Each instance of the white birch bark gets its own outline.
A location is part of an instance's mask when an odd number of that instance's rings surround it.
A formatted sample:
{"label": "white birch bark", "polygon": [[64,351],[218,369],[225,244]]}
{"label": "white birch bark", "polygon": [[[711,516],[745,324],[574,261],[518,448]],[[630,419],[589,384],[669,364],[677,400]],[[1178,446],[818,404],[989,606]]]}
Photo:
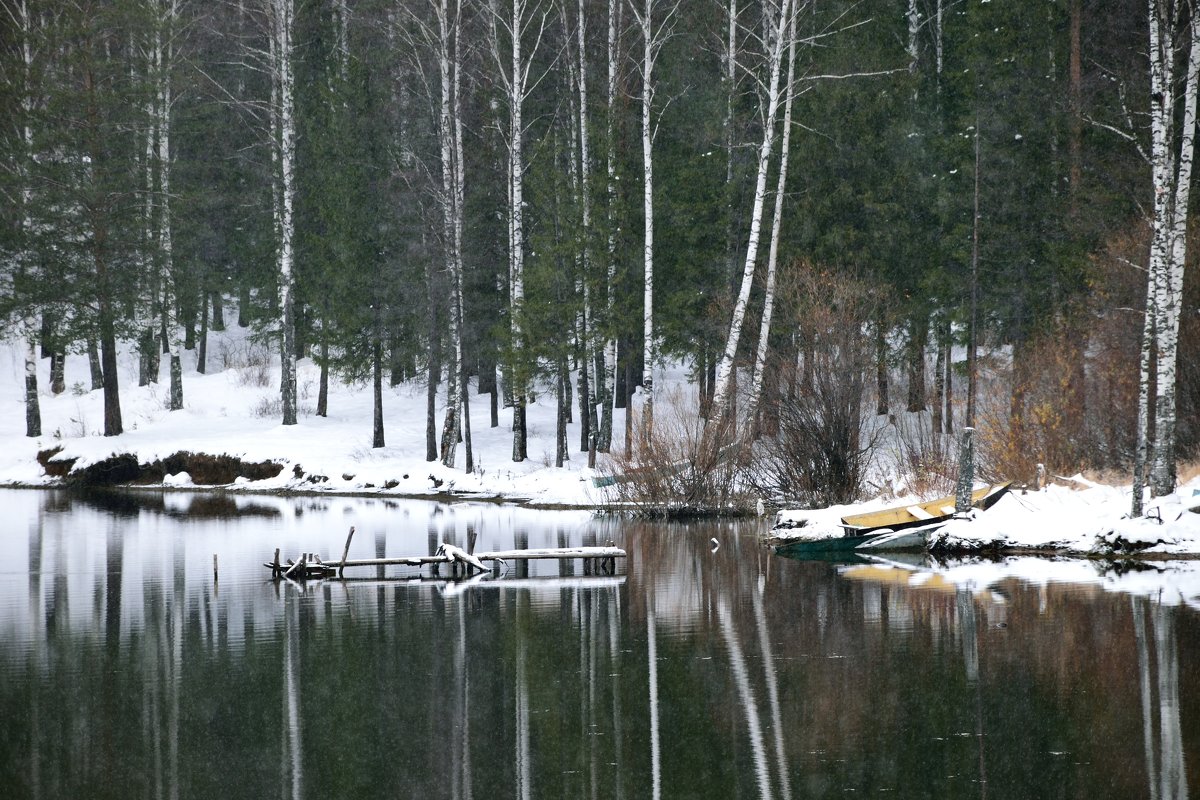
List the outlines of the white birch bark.
{"label": "white birch bark", "polygon": [[[531,4],[528,0],[512,0],[502,15],[494,0],[491,7],[492,25],[492,52],[498,67],[498,78],[507,100],[508,112],[505,141],[507,151],[509,215],[508,226],[509,249],[508,268],[509,273],[510,329],[512,360],[509,373],[512,384],[513,408],[513,460],[518,463],[527,459],[527,434],[525,422],[525,406],[527,402],[525,336],[523,316],[524,294],[524,136],[523,105],[532,90],[530,74],[546,25],[548,13],[538,1]],[[527,34],[533,40],[528,51],[522,47]],[[509,44],[509,53],[503,53],[503,44]]]}
{"label": "white birch bark", "polygon": [[643,376],[642,437],[648,441],[652,434],[654,397],[653,370],[657,354],[654,324],[654,215],[653,192],[653,143],[655,122],[653,118],[654,81],[653,72],[658,55],[670,34],[672,22],[678,3],[664,8],[655,28],[656,0],[643,0],[641,8],[631,0],[631,9],[640,30],[643,48],[639,65],[642,81],[641,105],[642,115],[641,137],[643,161],[643,210],[644,216],[643,249],[644,278],[643,289]]}
{"label": "white birch bark", "polygon": [[[35,227],[32,214],[32,167],[34,152],[32,117],[34,109],[33,70],[34,61],[33,34],[33,18],[30,13],[28,0],[17,0],[10,12],[20,43],[22,63],[20,108],[22,116],[21,125],[22,162],[20,167],[23,244],[18,268],[30,278],[29,272],[33,267],[32,239]],[[30,308],[22,317],[20,330],[24,345],[26,437],[37,437],[41,435],[41,420],[37,378],[37,319]]]}
{"label": "white birch bark", "polygon": [[[1148,330],[1152,331],[1156,360],[1152,367],[1156,393],[1144,418],[1139,407],[1139,440],[1145,439],[1152,412],[1155,432],[1151,455],[1150,481],[1152,496],[1170,493],[1175,485],[1175,383],[1177,371],[1179,316],[1186,245],[1186,229],[1195,138],[1197,85],[1200,77],[1200,28],[1189,18],[1187,37],[1188,54],[1183,99],[1182,128],[1176,133],[1175,117],[1178,112],[1174,66],[1184,45],[1177,37],[1177,29],[1186,9],[1167,0],[1149,0],[1149,49],[1151,88],[1151,173],[1154,198],[1146,309]],[[1149,369],[1142,373],[1143,392],[1150,379]]]}
{"label": "white birch bark", "polygon": [[295,125],[295,80],[292,67],[294,45],[292,39],[295,17],[294,0],[270,0],[272,51],[274,56],[272,90],[275,101],[272,106],[276,137],[273,142],[274,160],[278,167],[276,179],[278,204],[277,255],[281,332],[281,381],[282,425],[297,424],[297,390],[294,306],[295,277],[294,272],[294,182],[296,134]]}
{"label": "white birch bark", "polygon": [[177,284],[173,251],[171,205],[171,112],[172,98],[171,75],[173,66],[174,46],[173,38],[177,30],[178,12],[178,0],[160,0],[158,24],[155,33],[155,61],[157,69],[157,111],[155,125],[157,132],[157,145],[156,164],[159,178],[158,229],[159,264],[161,272],[163,310],[167,320],[167,341],[170,377],[169,396],[169,410],[183,409],[181,354],[183,343],[183,332],[178,316]]}
{"label": "white birch bark", "polygon": [[588,432],[587,450],[594,453],[598,437],[596,409],[600,377],[594,373],[596,361],[594,354],[595,342],[591,292],[591,232],[592,218],[591,195],[591,162],[589,142],[588,83],[585,1],[578,0],[576,39],[578,69],[576,74],[578,90],[578,135],[579,171],[582,235],[580,253],[582,272],[580,280],[583,300],[582,327],[582,344],[583,362],[580,366],[581,373],[588,373],[586,398],[581,391],[581,409],[586,402],[586,416],[581,425],[586,424]]}
{"label": "white birch bark", "polygon": [[788,169],[794,92],[796,44],[796,14],[792,13],[788,21],[787,35],[788,61],[788,72],[784,89],[785,95],[780,152],[780,165],[778,171],[764,294],[764,305],[755,357],[750,394],[747,405],[747,433],[751,436],[756,436],[756,420],[761,398],[774,304],[780,233]]}
{"label": "white birch bark", "polygon": [[1133,473],[1131,514],[1134,518],[1141,517],[1144,512],[1143,506],[1149,443],[1148,438],[1148,427],[1150,400],[1150,379],[1153,362],[1152,356],[1155,325],[1154,300],[1153,292],[1149,292],[1146,299],[1139,365],[1139,379],[1138,410],[1134,467]]}
{"label": "white birch bark", "polygon": [[622,5],[619,0],[608,0],[607,15],[607,38],[606,59],[607,63],[606,100],[606,188],[608,211],[607,261],[605,275],[605,322],[608,328],[604,346],[603,404],[599,421],[600,429],[597,450],[607,453],[611,448],[613,429],[613,416],[616,400],[617,342],[612,332],[615,303],[616,260],[615,217],[616,193],[616,142],[615,123],[619,56],[618,52]]}
{"label": "white birch bark", "polygon": [[[453,238],[457,283],[455,299],[457,316],[460,328],[459,347],[461,351],[461,331],[463,318],[463,283],[465,272],[463,253],[463,239],[465,215],[465,164],[463,148],[462,76],[463,56],[461,44],[462,32],[462,3],[458,0],[454,22],[454,51],[452,93],[452,118],[454,134],[454,223]],[[468,474],[474,470],[473,448],[469,415],[468,375],[465,368],[459,370],[460,390],[460,416],[465,453],[464,469]]]}
{"label": "white birch bark", "polygon": [[[156,229],[155,200],[158,196],[157,157],[157,139],[160,119],[156,104],[159,99],[158,91],[147,92],[144,111],[149,123],[146,127],[141,160],[144,195],[141,210],[142,215],[141,268],[147,287],[141,302],[139,326],[142,330],[142,350],[140,354],[139,385],[157,383],[159,375],[159,356],[158,329],[162,305],[162,284],[157,251],[161,244]],[[160,42],[150,42],[146,55],[147,82],[156,83],[161,60]]]}
{"label": "white birch bark", "polygon": [[653,59],[652,0],[645,0],[644,18],[639,19],[643,37],[642,140],[643,166],[643,201],[644,223],[643,254],[644,263],[643,324],[644,349],[643,354],[643,436],[650,437],[652,428],[654,392],[653,383],[653,372],[655,353],[653,317],[654,281],[653,260],[654,209],[653,205],[652,110],[653,87],[652,78]]}
{"label": "white birch bark", "polygon": [[[1152,493],[1156,496],[1168,494],[1175,489],[1176,380],[1178,354],[1178,341],[1186,249],[1186,234],[1195,139],[1198,78],[1200,74],[1200,25],[1193,16],[1188,25],[1188,56],[1185,79],[1182,123],[1177,154],[1172,150],[1168,157],[1174,162],[1172,173],[1167,174],[1170,213],[1163,226],[1168,226],[1166,254],[1156,286],[1155,320],[1157,329],[1155,440],[1153,448]],[[1174,44],[1175,30],[1159,42],[1171,42],[1168,53],[1177,52],[1183,44]],[[1173,119],[1165,116],[1163,125],[1173,125]],[[1163,113],[1174,113],[1173,107]]]}
{"label": "white birch bark", "polygon": [[728,413],[735,360],[753,280],[760,240],[769,161],[773,148],[781,92],[780,77],[789,18],[793,13],[791,0],[781,0],[777,5],[769,2],[764,8],[769,28],[769,36],[764,42],[768,73],[763,90],[763,136],[759,147],[757,173],[748,240],[740,289],[735,303],[725,347],[717,371],[712,410],[709,421],[722,425]]}
{"label": "white birch bark", "polygon": [[452,10],[447,0],[439,0],[435,10],[437,20],[439,79],[441,90],[439,136],[442,171],[441,205],[443,218],[443,237],[445,252],[445,266],[450,279],[449,315],[450,361],[447,372],[447,403],[441,443],[441,461],[447,468],[455,465],[457,444],[462,428],[463,398],[466,390],[463,384],[461,210],[461,143],[458,139],[462,126],[457,118],[460,83],[459,64],[456,55],[460,47],[461,7],[457,2]]}

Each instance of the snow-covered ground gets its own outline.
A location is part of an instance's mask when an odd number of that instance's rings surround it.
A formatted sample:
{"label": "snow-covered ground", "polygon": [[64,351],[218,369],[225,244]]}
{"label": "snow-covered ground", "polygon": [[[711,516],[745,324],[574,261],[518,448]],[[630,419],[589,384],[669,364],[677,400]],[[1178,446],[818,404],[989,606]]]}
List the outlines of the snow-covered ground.
{"label": "snow-covered ground", "polygon": [[[499,427],[489,428],[488,396],[472,394],[471,417],[476,470],[469,474],[460,469],[466,457],[460,444],[454,470],[425,460],[426,389],[412,382],[384,390],[385,448],[372,448],[372,398],[369,385],[347,386],[331,380],[328,418],[314,416],[319,370],[310,359],[299,363],[300,421],[296,426],[280,425],[278,407],[279,368],[266,345],[254,342],[248,331],[231,324],[227,331],[210,335],[207,376],[195,372],[195,352],[184,351],[184,410],[167,411],[167,363],[157,384],[137,387],[137,361],[131,347],[123,347],[119,364],[124,435],[103,437],[103,400],[100,391],[91,391],[87,357],[73,353],[66,361],[66,391],[56,397],[49,392],[49,360],[39,360],[39,385],[44,435],[32,440],[24,435],[23,364],[19,342],[0,341],[0,400],[10,411],[0,417],[0,485],[49,485],[55,483],[35,460],[39,451],[61,446],[58,458],[76,459],[76,469],[128,452],[145,464],[181,451],[233,456],[249,462],[272,461],[285,465],[277,478],[239,483],[240,491],[311,491],[414,496],[450,493],[466,496],[491,496],[557,506],[596,507],[614,500],[593,484],[594,471],[586,468],[586,454],[578,452],[579,422],[569,425],[570,460],[563,469],[554,467],[555,398],[549,389],[539,392],[528,410],[529,459],[521,464],[511,461],[511,411],[502,408]],[[950,522],[937,535],[937,544],[956,549],[1048,549],[1076,553],[1129,550],[1174,554],[1200,554],[1200,515],[1188,509],[1200,503],[1200,479],[1184,486],[1174,495],[1149,502],[1150,518],[1130,521],[1128,487],[1097,486],[1078,478],[1075,490],[1057,486],[1030,493],[1011,493],[977,519]],[[874,500],[857,505],[814,511],[780,513],[780,521],[810,520],[804,534],[838,533],[841,516],[887,506],[895,501]],[[656,377],[665,394],[685,383],[681,366]],[[162,481],[169,488],[190,488],[190,475],[176,474]],[[624,410],[615,412],[615,443],[623,436]],[[879,485],[891,481],[883,455]],[[439,404],[437,422],[440,429],[444,407]]]}
{"label": "snow-covered ground", "polygon": [[[1134,552],[1165,555],[1200,555],[1200,485],[1200,480],[1193,480],[1171,495],[1146,500],[1147,515],[1139,519],[1128,519],[1131,503],[1130,488],[1094,484],[1077,475],[1071,482],[1077,489],[1054,484],[1039,491],[1011,491],[985,512],[972,511],[970,518],[950,520],[930,536],[933,549],[955,551],[1052,551],[1076,554],[1122,554]],[[840,521],[843,516],[889,506],[887,502],[878,499],[869,503],[809,511],[780,511],[772,534],[780,538],[823,538],[842,534]]]}
{"label": "snow-covered ground", "polygon": [[[319,369],[309,358],[298,362],[299,424],[290,427],[280,424],[278,358],[270,359],[266,345],[253,343],[248,331],[231,325],[227,332],[210,334],[207,375],[195,372],[195,352],[183,351],[184,409],[168,411],[168,365],[163,361],[160,382],[139,388],[136,356],[123,346],[119,363],[124,435],[103,437],[103,393],[91,390],[86,355],[69,355],[66,362],[66,391],[56,397],[49,392],[49,361],[39,361],[39,385],[43,435],[33,440],[25,436],[22,351],[16,342],[0,341],[0,403],[10,409],[0,419],[0,485],[40,485],[52,483],[36,460],[38,451],[61,446],[57,459],[75,458],[77,470],[117,454],[132,453],[144,464],[183,451],[232,456],[251,462],[268,460],[285,465],[277,478],[241,485],[240,489],[271,492],[293,490],[414,495],[453,493],[504,497],[554,505],[595,506],[607,500],[593,485],[585,454],[578,453],[579,424],[570,426],[571,460],[563,469],[554,468],[555,397],[543,390],[527,411],[529,460],[519,464],[512,461],[511,411],[501,408],[499,428],[490,428],[488,396],[471,394],[471,418],[475,471],[464,473],[465,450],[460,443],[454,470],[425,460],[426,387],[410,382],[384,391],[385,448],[372,448],[372,393],[370,385],[347,386],[331,378],[327,418],[315,416]],[[189,487],[190,476],[181,473],[163,481],[170,487]],[[440,436],[445,398],[442,389],[436,422]],[[613,428],[623,430],[623,410],[617,411]],[[329,480],[312,484],[308,476],[325,476]],[[297,464],[305,477],[294,477]]]}

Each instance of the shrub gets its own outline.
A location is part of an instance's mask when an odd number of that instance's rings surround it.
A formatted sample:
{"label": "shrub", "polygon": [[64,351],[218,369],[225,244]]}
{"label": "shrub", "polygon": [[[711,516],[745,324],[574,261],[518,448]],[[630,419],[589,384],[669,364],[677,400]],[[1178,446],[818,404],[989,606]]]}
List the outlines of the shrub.
{"label": "shrub", "polygon": [[791,318],[781,318],[781,324],[797,332],[800,370],[789,364],[789,371],[796,373],[785,391],[779,391],[771,409],[779,427],[774,435],[762,437],[756,444],[747,470],[748,482],[760,492],[779,502],[797,502],[810,507],[857,501],[862,493],[864,478],[878,443],[878,435],[866,426],[869,416],[868,376],[875,364],[871,337],[863,335],[875,313],[876,302],[865,285],[849,277],[800,264],[786,287],[781,287],[781,305],[790,310]]}
{"label": "shrub", "polygon": [[[739,488],[739,467],[731,448],[715,448],[705,444],[704,421],[697,413],[696,404],[680,388],[658,393],[656,399],[652,433],[647,437],[639,424],[635,424],[635,445],[632,457],[628,459],[615,453],[599,465],[600,474],[611,480],[618,501],[648,516],[674,516],[721,513],[743,513],[750,509],[754,500]],[[709,441],[721,441],[720,437],[710,436]]]}

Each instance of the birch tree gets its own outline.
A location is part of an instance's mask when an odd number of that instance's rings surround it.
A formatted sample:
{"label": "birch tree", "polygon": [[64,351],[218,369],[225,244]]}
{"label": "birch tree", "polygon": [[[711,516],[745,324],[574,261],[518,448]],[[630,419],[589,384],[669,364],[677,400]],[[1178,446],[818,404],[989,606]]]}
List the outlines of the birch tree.
{"label": "birch tree", "polygon": [[617,341],[613,331],[617,261],[616,248],[616,208],[617,159],[616,146],[617,85],[620,59],[619,47],[624,3],[620,0],[607,0],[607,14],[605,148],[606,199],[607,203],[607,229],[605,283],[605,307],[604,318],[606,333],[603,351],[603,403],[600,411],[597,450],[604,453],[610,451],[613,435],[613,415],[616,399]]}
{"label": "birch tree", "polygon": [[[17,195],[20,205],[20,234],[19,251],[15,260],[15,274],[11,275],[9,290],[15,292],[22,281],[36,280],[35,270],[32,167],[35,151],[33,128],[33,117],[36,103],[34,77],[35,56],[38,49],[35,43],[36,23],[29,7],[29,0],[12,0],[3,6],[13,28],[20,60],[16,89],[20,116],[16,122],[19,141],[15,171],[18,179]],[[38,392],[36,339],[38,328],[36,317],[31,306],[20,313],[19,331],[23,343],[26,437],[41,436],[41,419]]]}
{"label": "birch tree", "polygon": [[761,398],[769,339],[775,299],[776,276],[780,235],[783,219],[783,208],[788,170],[794,94],[796,47],[796,26],[797,14],[793,13],[788,19],[787,38],[787,76],[784,86],[785,95],[780,152],[780,164],[778,170],[764,293],[764,303],[754,363],[750,394],[747,406],[747,418],[748,434],[756,436],[757,425],[756,420]]}
{"label": "birch tree", "polygon": [[734,307],[724,350],[718,366],[710,422],[718,427],[724,424],[729,413],[736,356],[750,296],[759,248],[769,165],[774,145],[780,101],[782,97],[781,74],[793,7],[791,0],[766,0],[762,10],[764,15],[761,42],[764,59],[765,75],[760,78],[760,110],[762,125],[762,137],[758,150],[756,180],[741,284]]}
{"label": "birch tree", "polygon": [[[462,87],[462,3],[457,1],[451,6],[449,0],[437,0],[434,6],[436,46],[440,94],[438,133],[441,170],[441,189],[438,200],[441,211],[445,269],[449,279],[449,362],[447,370],[447,401],[440,445],[440,459],[448,468],[455,465],[457,444],[464,427],[464,403],[467,397],[466,374],[463,356],[463,212],[464,192],[461,95]],[[467,472],[473,467],[468,454]]]}
{"label": "birch tree", "polygon": [[[1147,303],[1148,313],[1153,312],[1156,361],[1155,368],[1155,430],[1150,490],[1154,496],[1166,495],[1175,489],[1176,383],[1180,315],[1187,244],[1186,235],[1195,140],[1198,83],[1200,79],[1200,24],[1190,4],[1168,0],[1151,0],[1149,29],[1151,69],[1151,168],[1155,199],[1148,295],[1153,294],[1154,304]],[[1174,131],[1177,110],[1174,71],[1176,60],[1186,47],[1187,57],[1183,88],[1181,129]]]}
{"label": "birch tree", "polygon": [[643,249],[644,278],[643,285],[643,438],[650,439],[652,432],[654,396],[653,372],[657,351],[654,323],[654,262],[653,143],[656,124],[653,115],[653,103],[655,91],[654,68],[662,47],[670,36],[679,2],[667,4],[653,0],[641,0],[642,5],[638,6],[638,0],[631,0],[630,7],[641,36],[642,44],[641,56],[638,65],[642,84],[641,99],[641,134],[643,177],[643,210],[644,216]]}
{"label": "birch tree", "polygon": [[280,347],[282,425],[295,425],[297,420],[296,333],[295,315],[296,289],[295,261],[296,143],[296,83],[294,69],[296,49],[293,37],[296,19],[295,0],[259,0],[254,7],[239,5],[247,14],[257,16],[266,45],[247,44],[244,49],[248,67],[262,72],[269,83],[269,98],[265,101],[252,101],[245,104],[260,122],[266,116],[266,139],[272,168],[271,189],[273,223],[275,238],[275,268],[278,293],[278,323]]}
{"label": "birch tree", "polygon": [[162,288],[162,312],[166,321],[166,342],[170,371],[169,410],[183,409],[181,353],[183,342],[183,333],[178,314],[179,303],[172,233],[171,194],[172,153],[171,148],[172,76],[175,57],[175,38],[179,25],[179,0],[155,0],[155,13],[153,37],[154,111],[151,124],[156,145],[154,159],[157,176],[157,244],[160,275],[159,284]]}
{"label": "birch tree", "polygon": [[[1186,232],[1195,137],[1197,93],[1200,80],[1200,24],[1186,3],[1169,0],[1149,0],[1150,140],[1149,158],[1154,199],[1141,352],[1136,446],[1132,494],[1132,514],[1141,516],[1147,465],[1152,497],[1167,494],[1175,489],[1176,383],[1179,319],[1186,252]],[[1176,68],[1186,47],[1187,53],[1182,88],[1176,74]],[[1154,429],[1153,442],[1148,433],[1152,421]]]}
{"label": "birch tree", "polygon": [[[599,376],[592,375],[596,362],[594,355],[594,319],[591,297],[591,251],[592,223],[590,131],[588,97],[588,65],[586,43],[587,20],[584,0],[578,0],[576,8],[575,51],[569,71],[576,90],[574,97],[576,126],[572,134],[576,144],[573,149],[572,164],[580,207],[581,232],[578,253],[578,269],[577,292],[582,296],[582,306],[577,325],[577,338],[580,355],[579,390],[581,449],[595,454],[599,438],[596,395],[599,391]],[[594,455],[589,456],[589,466],[594,466]]]}
{"label": "birch tree", "polygon": [[[492,34],[491,39],[492,52],[507,108],[507,118],[501,126],[501,136],[507,156],[508,233],[508,283],[510,348],[513,415],[513,462],[521,462],[527,458],[526,410],[528,373],[523,306],[525,302],[524,275],[525,228],[524,215],[524,178],[525,168],[524,137],[527,129],[523,116],[524,105],[537,83],[531,76],[534,60],[546,29],[549,11],[540,0],[513,0],[502,9],[494,0],[490,10]],[[523,46],[527,39],[531,41],[528,49]]]}

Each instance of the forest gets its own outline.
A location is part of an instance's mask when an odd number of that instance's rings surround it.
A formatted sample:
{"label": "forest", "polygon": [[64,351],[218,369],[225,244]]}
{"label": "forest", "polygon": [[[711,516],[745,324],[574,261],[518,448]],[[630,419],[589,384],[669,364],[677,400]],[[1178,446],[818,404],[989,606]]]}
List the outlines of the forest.
{"label": "forest", "polygon": [[[684,364],[700,398],[704,430],[692,460],[715,463],[734,445],[760,441],[773,493],[842,498],[827,487],[854,484],[869,418],[920,412],[911,448],[914,469],[936,471],[963,425],[979,429],[990,470],[1028,477],[1039,462],[1056,472],[1112,469],[1161,495],[1174,489],[1176,464],[1197,454],[1200,377],[1187,368],[1200,347],[1195,279],[1185,278],[1200,49],[1200,23],[1187,0],[228,0],[0,0],[0,309],[6,334],[27,348],[26,433],[41,435],[35,363],[61,364],[66,352],[90,354],[93,389],[105,393],[104,435],[122,433],[117,348],[136,346],[147,383],[169,364],[171,408],[182,408],[187,389],[179,352],[194,349],[204,373],[208,331],[249,325],[274,347],[282,369],[278,414],[284,425],[297,422],[295,361],[309,357],[322,368],[316,415],[328,414],[328,381],[358,382],[376,392],[376,443],[382,444],[381,387],[414,380],[427,389],[426,458],[472,469],[466,403],[490,403],[492,426],[512,423],[514,462],[526,459],[525,407],[535,395],[557,396],[560,421],[579,415],[581,439],[568,443],[561,423],[558,450],[677,460],[661,440],[672,400],[651,378],[662,364]],[[613,411],[635,402],[640,410],[615,432]]]}

